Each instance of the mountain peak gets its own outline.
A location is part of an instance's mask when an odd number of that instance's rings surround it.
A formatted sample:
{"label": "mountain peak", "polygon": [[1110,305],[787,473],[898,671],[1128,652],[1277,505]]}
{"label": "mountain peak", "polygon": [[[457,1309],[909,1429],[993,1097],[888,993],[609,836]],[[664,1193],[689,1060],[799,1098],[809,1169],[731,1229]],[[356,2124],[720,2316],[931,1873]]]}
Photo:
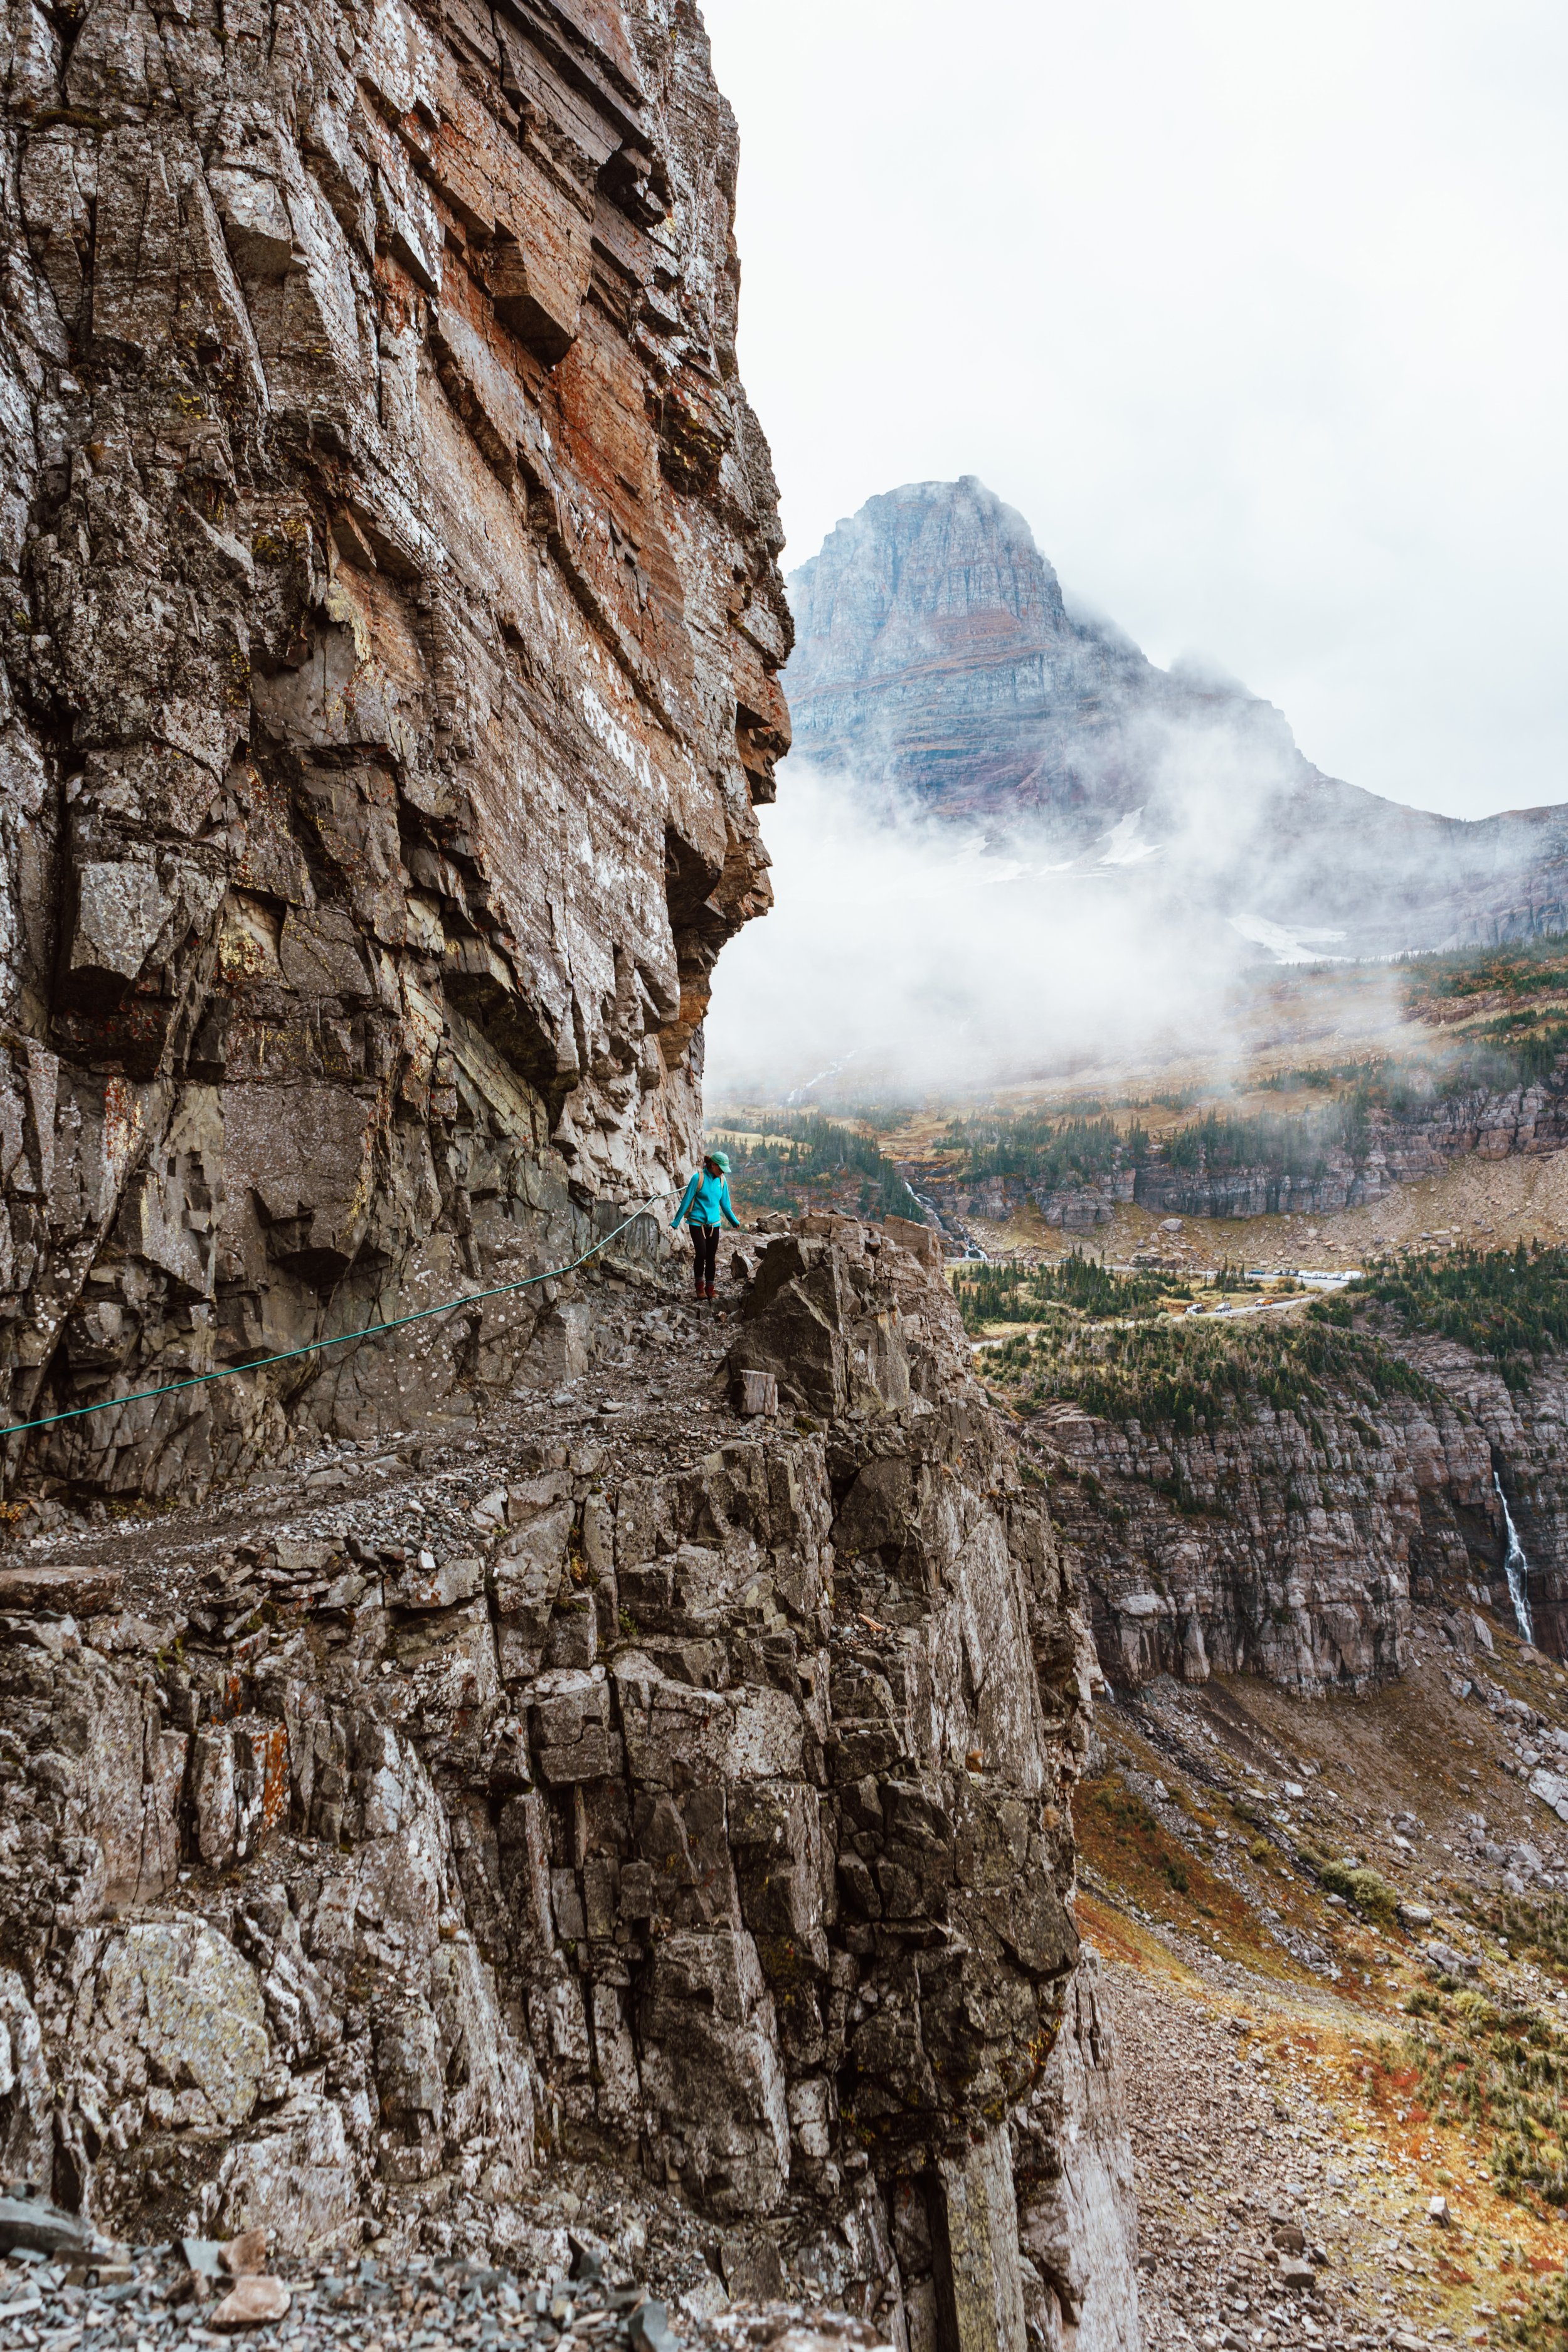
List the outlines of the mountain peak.
{"label": "mountain peak", "polygon": [[1158,856],[1168,886],[1218,916],[1342,928],[1352,952],[1385,952],[1465,939],[1526,934],[1563,921],[1568,811],[1465,824],[1399,806],[1321,774],[1301,753],[1283,716],[1206,656],[1189,656],[1164,672],[1111,622],[1068,600],[1025,518],[972,474],[952,481],[914,481],[868,499],[789,580],[797,645],[785,674],[796,750],[808,760],[928,806],[1087,857],[1137,815],[1140,861]]}
{"label": "mountain peak", "polygon": [[[797,641],[786,678],[797,747],[809,757],[917,795],[952,813],[1043,816],[1068,824],[1116,823],[1148,788],[1113,743],[1119,716],[1194,693],[1166,678],[1113,624],[1070,606],[1026,520],[973,474],[955,480],[914,482],[874,497],[828,535],[820,551],[789,580]],[[1212,703],[1214,681],[1205,678],[1202,698]]]}
{"label": "mountain peak", "polygon": [[795,572],[789,583],[797,625],[797,648],[789,677],[797,709],[815,693],[898,675],[915,666],[963,667],[967,661],[1021,656],[1053,644],[1068,627],[1059,583],[1024,517],[971,474],[953,481],[917,481],[874,497],[830,532],[817,556]]}

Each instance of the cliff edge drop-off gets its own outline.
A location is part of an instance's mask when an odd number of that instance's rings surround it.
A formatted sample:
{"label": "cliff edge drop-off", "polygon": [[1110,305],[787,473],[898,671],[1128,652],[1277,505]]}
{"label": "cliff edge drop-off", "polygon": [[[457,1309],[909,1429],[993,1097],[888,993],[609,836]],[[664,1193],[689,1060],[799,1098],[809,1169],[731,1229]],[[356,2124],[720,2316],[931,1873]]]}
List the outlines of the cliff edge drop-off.
{"label": "cliff edge drop-off", "polygon": [[1069,1790],[1084,1755],[1093,1654],[1040,1497],[970,1372],[952,1296],[921,1255],[850,1220],[778,1235],[746,1265],[740,1320],[723,1336],[682,1318],[663,1241],[646,1222],[588,1268],[402,1334],[184,1389],[177,1384],[567,1264],[689,1167],[700,1133],[702,1024],[720,949],[769,898],[757,818],[788,730],[776,676],[791,647],[770,457],[735,373],[734,130],[687,0],[12,5],[0,220],[0,564],[5,1391],[11,1423],[110,1404],[10,1443],[8,1508],[24,1538],[0,1570],[0,2140],[5,2169],[92,2232],[171,2244],[260,2231],[279,2264],[417,2249],[551,2275],[570,2258],[548,2184],[574,2165],[578,2263],[653,2273],[701,2329],[706,2231],[733,2297],[836,2304],[863,2341],[941,2352],[1137,2342],[1131,2168],[1108,2037],[1073,1924]]}

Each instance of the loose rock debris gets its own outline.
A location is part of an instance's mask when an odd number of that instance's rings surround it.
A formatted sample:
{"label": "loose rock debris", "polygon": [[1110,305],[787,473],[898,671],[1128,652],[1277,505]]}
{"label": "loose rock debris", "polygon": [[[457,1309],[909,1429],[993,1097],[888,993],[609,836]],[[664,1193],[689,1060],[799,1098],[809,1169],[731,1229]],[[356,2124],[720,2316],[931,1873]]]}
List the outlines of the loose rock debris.
{"label": "loose rock debris", "polygon": [[1459,2083],[1509,2037],[1548,2053],[1561,2045],[1568,1979],[1561,1950],[1552,1818],[1530,1777],[1568,1713],[1558,1669],[1520,1643],[1499,1638],[1493,1674],[1457,1691],[1419,1612],[1411,1675],[1371,1698],[1310,1706],[1258,1680],[1223,1677],[1193,1688],[1163,1682],[1100,1706],[1092,1769],[1074,1800],[1080,1841],[1080,1924],[1106,1957],[1104,1995],[1121,2052],[1139,2199],[1141,2304],[1149,2347],[1394,2347],[1401,2352],[1509,2343],[1564,2266],[1568,2238],[1552,2188],[1549,2140],[1537,2183],[1513,2167],[1505,2105],[1445,2104],[1433,2086],[1439,2060]]}
{"label": "loose rock debris", "polygon": [[438,2346],[535,2346],[540,2351],[674,2352],[679,2344],[709,2343],[728,2352],[875,2352],[884,2340],[872,2326],[847,2315],[782,2303],[731,2308],[721,2277],[706,2271],[707,2288],[675,2313],[612,2259],[607,2273],[599,2253],[578,2240],[562,2268],[536,2273],[467,2260],[435,2261],[416,2255],[340,2257],[314,2267],[290,2266],[288,2277],[247,2272],[216,2302],[212,2271],[223,2250],[197,2242],[103,2252],[73,2263],[16,2252],[0,2268],[0,2344],[46,2347],[44,2352],[89,2352],[95,2347],[226,2343],[239,2336],[302,2349],[350,2342],[365,2352],[412,2352]]}

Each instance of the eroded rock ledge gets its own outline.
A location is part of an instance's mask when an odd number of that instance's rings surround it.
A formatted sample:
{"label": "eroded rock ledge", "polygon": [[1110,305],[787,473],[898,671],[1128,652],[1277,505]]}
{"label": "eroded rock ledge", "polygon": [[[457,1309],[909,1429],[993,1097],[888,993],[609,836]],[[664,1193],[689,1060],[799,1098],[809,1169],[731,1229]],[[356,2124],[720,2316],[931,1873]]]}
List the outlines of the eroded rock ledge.
{"label": "eroded rock ledge", "polygon": [[[725,2223],[760,2228],[792,2282],[857,2308],[910,2350],[1136,2343],[1130,2163],[1107,2038],[1072,1923],[1068,1793],[1085,1748],[1091,1657],[1037,1492],[1022,1480],[1003,1423],[963,1370],[963,1338],[944,1282],[886,1237],[852,1229],[773,1240],[751,1284],[731,1364],[769,1349],[784,1383],[820,1413],[732,1427],[689,1468],[619,1475],[579,1436],[581,1408],[530,1405],[480,1440],[466,1553],[268,1536],[247,1512],[246,1549],[216,1550],[210,1512],[174,1521],[140,1554],[14,1570],[0,1666],[6,1760],[0,1997],[16,2061],[0,2108],[5,2159],[110,2223],[149,2237],[267,2226],[284,2252],[357,2240],[365,2222],[444,2246],[526,2244],[531,2188],[554,2151],[625,2168]],[[416,1517],[455,1470],[432,1471],[403,1497]],[[655,1333],[669,1322],[646,1267],[637,1296]]]}

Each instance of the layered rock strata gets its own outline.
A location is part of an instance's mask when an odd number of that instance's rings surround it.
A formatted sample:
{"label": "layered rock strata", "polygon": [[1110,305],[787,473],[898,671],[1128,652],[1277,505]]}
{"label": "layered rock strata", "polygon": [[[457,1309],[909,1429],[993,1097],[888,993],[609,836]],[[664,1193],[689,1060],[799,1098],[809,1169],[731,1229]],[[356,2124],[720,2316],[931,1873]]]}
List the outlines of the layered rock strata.
{"label": "layered rock strata", "polygon": [[1526,1554],[1525,1591],[1536,1647],[1568,1655],[1568,1394],[1560,1359],[1544,1357],[1522,1389],[1510,1389],[1494,1366],[1452,1341],[1417,1338],[1387,1343],[1425,1379],[1425,1398],[1337,1396],[1289,1412],[1258,1399],[1191,1431],[1098,1419],[1068,1403],[1047,1406],[1029,1424],[1033,1446],[1051,1475],[1052,1512],[1086,1586],[1100,1665],[1113,1686],[1139,1686],[1163,1674],[1199,1683],[1218,1673],[1257,1673],[1308,1696],[1363,1692],[1396,1678],[1409,1664],[1413,1604],[1429,1605],[1453,1648],[1456,1671],[1469,1665],[1493,1643],[1493,1622],[1518,1632],[1500,1486]]}
{"label": "layered rock strata", "polygon": [[[685,1406],[641,1405],[676,1309],[633,1262],[594,1298],[602,1342],[630,1338],[612,1462],[570,1406],[527,1405],[419,1476],[370,1459],[313,1541],[286,1486],[289,1533],[208,1513],[8,1572],[0,1679],[8,1783],[0,1876],[11,2070],[0,2105],[6,2164],[139,2237],[266,2227],[287,2252],[355,2242],[368,2213],[391,2231],[514,2246],[527,2237],[531,2169],[554,2149],[633,2167],[724,2223],[760,2225],[792,2280],[876,2317],[909,2350],[1136,2343],[1130,2165],[1106,2029],[1072,1925],[1068,1793],[1085,1750],[1091,1657],[1040,1498],[963,1364],[963,1338],[942,1279],[880,1234],[847,1231],[776,1238],[763,1255],[730,1363],[687,1374]],[[671,1438],[761,1356],[777,1367],[793,1423],[716,1430],[705,1453]],[[463,1547],[378,1542],[392,1475],[405,1515],[463,1525]]]}
{"label": "layered rock strata", "polygon": [[[788,728],[774,674],[789,646],[770,458],[735,372],[734,134],[690,0],[501,0],[495,7],[380,0],[157,14],[137,0],[50,11],[13,0],[6,19],[0,641],[0,994],[1,1365],[12,1419],[194,1376],[551,1264],[590,1238],[594,1202],[651,1192],[689,1164],[699,1116],[702,1022],[719,947],[769,896],[755,814]],[[364,1354],[72,1423],[46,1441],[49,1474],[106,1496],[191,1490],[278,1447],[289,1419],[354,1433],[464,1409],[437,1366],[414,1397]],[[470,1334],[471,1377],[496,1391],[531,1359],[538,1300],[491,1312]]]}
{"label": "layered rock strata", "polygon": [[[790,645],[770,460],[735,373],[734,134],[690,0],[387,0],[156,15],[134,0],[10,9],[0,361],[8,496],[0,513],[4,904],[2,1367],[12,1421],[109,1402],[12,1451],[12,1513],[37,1539],[0,1572],[0,2140],[7,2168],[138,2239],[261,2228],[296,2255],[393,2236],[527,2250],[540,2169],[568,2155],[632,2170],[670,2205],[761,2234],[752,2277],[854,2303],[913,2352],[1133,2342],[1131,2188],[1108,2040],[1074,1930],[1068,1792],[1083,1749],[1091,1656],[1040,1506],[972,1380],[950,1297],[918,1258],[860,1231],[782,1236],[755,1269],[742,1349],[776,1365],[791,1421],[725,1422],[727,1381],[663,1289],[666,1251],[646,1219],[594,1267],[401,1334],[193,1390],[198,1376],[563,1265],[689,1165],[700,1129],[703,1020],[719,949],[769,898],[757,821],[788,726],[774,675]],[[572,1402],[589,1368],[626,1385],[612,1457]]]}
{"label": "layered rock strata", "polygon": [[1394,1678],[1408,1664],[1412,1585],[1424,1580],[1461,1594],[1470,1574],[1466,1527],[1489,1539],[1496,1509],[1488,1445],[1466,1416],[1398,1402],[1374,1417],[1347,1399],[1342,1412],[1283,1412],[1267,1404],[1191,1436],[1093,1420],[1067,1406],[1047,1409],[1041,1440],[1054,1465],[1052,1506],[1083,1567],[1102,1669],[1121,1688],[1166,1674],[1199,1683],[1215,1673],[1257,1672],[1309,1696],[1365,1690]]}
{"label": "layered rock strata", "polygon": [[1200,1147],[1195,1166],[1175,1166],[1158,1144],[1142,1161],[1123,1150],[1105,1173],[1066,1183],[1037,1180],[1022,1171],[973,1180],[949,1172],[940,1162],[901,1161],[899,1171],[942,1216],[1007,1222],[1019,1208],[1032,1204],[1050,1227],[1084,1234],[1110,1222],[1117,1204],[1135,1203],[1157,1215],[1244,1219],[1266,1215],[1325,1214],[1382,1200],[1398,1186],[1441,1173],[1450,1160],[1473,1155],[1485,1159],[1543,1156],[1560,1151],[1568,1140],[1568,1111],[1563,1096],[1568,1066],[1559,1064],[1546,1080],[1500,1089],[1468,1088],[1400,1113],[1373,1109],[1354,1150],[1331,1142],[1294,1168],[1265,1163],[1206,1165]]}
{"label": "layered rock strata", "polygon": [[1499,1497],[1505,1499],[1525,1555],[1523,1589],[1535,1645],[1556,1657],[1568,1657],[1568,1367],[1558,1354],[1542,1354],[1518,1387],[1504,1381],[1495,1363],[1445,1338],[1421,1337],[1399,1341],[1399,1352],[1466,1416],[1487,1449],[1491,1494],[1485,1526],[1468,1517],[1469,1562],[1467,1587],[1454,1596],[1461,1605],[1456,1632],[1464,1638],[1463,1601],[1480,1599],[1510,1628],[1518,1620],[1506,1570],[1507,1540]]}

